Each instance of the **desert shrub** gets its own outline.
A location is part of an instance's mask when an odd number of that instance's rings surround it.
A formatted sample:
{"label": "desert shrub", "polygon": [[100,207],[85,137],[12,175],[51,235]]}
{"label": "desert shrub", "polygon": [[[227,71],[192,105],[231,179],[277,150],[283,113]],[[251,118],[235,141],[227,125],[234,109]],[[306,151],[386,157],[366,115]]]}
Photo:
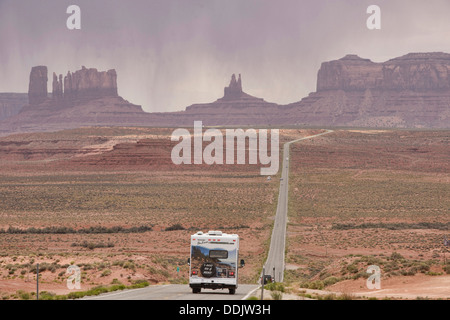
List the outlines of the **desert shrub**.
{"label": "desert shrub", "polygon": [[328,286],[332,285],[340,281],[340,279],[336,277],[332,276],[330,276],[323,280],[323,282],[325,287]]}
{"label": "desert shrub", "polygon": [[422,273],[424,273],[430,270],[430,266],[427,264],[422,262],[417,265],[417,270]]}
{"label": "desert shrub", "polygon": [[362,270],[358,272],[352,276],[352,279],[356,280],[360,278],[367,278],[371,275],[364,270]]}
{"label": "desert shrub", "polygon": [[390,257],[390,259],[395,261],[399,260],[403,260],[405,258],[400,254],[401,253],[393,252]]}
{"label": "desert shrub", "polygon": [[274,283],[269,283],[264,286],[264,287],[266,290],[275,291],[285,292],[285,288],[283,283],[279,282],[272,282]]}
{"label": "desert shrub", "polygon": [[123,284],[116,284],[112,285],[112,286],[108,288],[108,291],[112,292],[113,291],[122,290],[126,289],[126,286]]}
{"label": "desert shrub", "polygon": [[52,292],[43,291],[39,293],[39,300],[55,300],[57,299],[56,294]]}
{"label": "desert shrub", "polygon": [[446,263],[448,264],[444,267],[444,271],[448,274],[450,274],[450,263]]}
{"label": "desert shrub", "polygon": [[22,290],[18,290],[17,293],[17,295],[21,298],[19,299],[25,300],[29,300],[31,297],[29,293]]}
{"label": "desert shrub", "polygon": [[94,295],[98,295],[100,294],[109,292],[108,288],[104,286],[100,285],[100,286],[93,287],[93,288],[87,291],[87,295],[89,296]]}
{"label": "desert shrub", "polygon": [[340,300],[353,300],[356,298],[350,293],[344,293],[340,295],[340,297],[339,295],[337,299]]}
{"label": "desert shrub", "polygon": [[130,269],[135,270],[136,266],[133,262],[129,261],[128,261],[123,264],[123,268],[128,269]]}
{"label": "desert shrub", "polygon": [[139,280],[134,280],[132,285],[127,287],[133,289],[142,288],[146,287],[150,285],[149,282],[143,279],[137,279]]}
{"label": "desert shrub", "polygon": [[417,269],[416,267],[412,267],[407,270],[405,275],[410,276],[412,276],[416,274],[418,270]]}
{"label": "desert shrub", "polygon": [[101,277],[103,277],[111,275],[111,273],[112,273],[110,269],[106,269],[101,273]]}
{"label": "desert shrub", "polygon": [[122,260],[118,260],[114,261],[112,265],[114,266],[118,266],[123,267],[123,265],[124,265],[126,261]]}
{"label": "desert shrub", "polygon": [[347,272],[355,274],[358,273],[359,269],[358,268],[355,264],[351,264],[347,266],[346,269]]}
{"label": "desert shrub", "polygon": [[84,292],[80,292],[76,291],[78,292],[70,292],[67,296],[68,299],[76,299],[84,297],[87,294]]}
{"label": "desert shrub", "polygon": [[84,240],[84,241],[78,244],[76,243],[72,243],[71,246],[74,247],[78,246],[92,250],[96,248],[109,248],[114,247],[114,244],[111,242],[106,243],[106,244],[102,242],[97,243],[91,242]]}
{"label": "desert shrub", "polygon": [[305,282],[301,283],[300,286],[302,288],[310,289],[321,290],[324,288],[324,282],[320,280],[315,280],[317,281]]}

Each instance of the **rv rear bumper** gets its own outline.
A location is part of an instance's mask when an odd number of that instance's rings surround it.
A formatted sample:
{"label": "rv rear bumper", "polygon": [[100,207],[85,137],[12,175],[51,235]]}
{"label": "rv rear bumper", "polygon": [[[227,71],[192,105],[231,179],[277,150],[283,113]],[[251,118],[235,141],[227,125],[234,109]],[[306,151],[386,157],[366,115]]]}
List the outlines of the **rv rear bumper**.
{"label": "rv rear bumper", "polygon": [[218,289],[235,289],[237,288],[237,284],[233,284],[217,283],[211,283],[207,282],[209,283],[190,283],[189,286],[194,289],[194,288],[198,288],[213,289],[213,290]]}

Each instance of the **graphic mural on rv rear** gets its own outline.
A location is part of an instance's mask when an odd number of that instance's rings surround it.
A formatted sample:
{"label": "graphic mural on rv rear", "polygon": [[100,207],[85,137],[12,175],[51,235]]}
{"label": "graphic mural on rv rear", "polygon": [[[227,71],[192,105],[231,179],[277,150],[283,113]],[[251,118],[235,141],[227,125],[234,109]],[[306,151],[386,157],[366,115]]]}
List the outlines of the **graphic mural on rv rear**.
{"label": "graphic mural on rv rear", "polygon": [[230,250],[226,250],[222,248],[210,248],[200,245],[192,246],[191,263],[191,276],[195,276],[207,278],[211,278],[215,277],[222,278],[234,278],[236,275],[236,268],[237,252],[236,247]]}

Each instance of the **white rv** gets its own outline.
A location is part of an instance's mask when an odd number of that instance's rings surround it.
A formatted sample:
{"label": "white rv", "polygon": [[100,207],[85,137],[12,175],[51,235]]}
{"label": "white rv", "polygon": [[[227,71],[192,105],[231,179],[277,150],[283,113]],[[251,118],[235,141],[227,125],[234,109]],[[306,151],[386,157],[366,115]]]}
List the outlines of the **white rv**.
{"label": "white rv", "polygon": [[189,283],[193,293],[199,293],[202,288],[217,289],[229,289],[229,294],[234,294],[238,284],[238,268],[244,266],[244,260],[240,260],[240,265],[238,265],[239,242],[239,236],[235,234],[227,234],[220,231],[210,231],[205,234],[201,231],[191,236],[190,257],[188,261],[190,266],[189,275]]}

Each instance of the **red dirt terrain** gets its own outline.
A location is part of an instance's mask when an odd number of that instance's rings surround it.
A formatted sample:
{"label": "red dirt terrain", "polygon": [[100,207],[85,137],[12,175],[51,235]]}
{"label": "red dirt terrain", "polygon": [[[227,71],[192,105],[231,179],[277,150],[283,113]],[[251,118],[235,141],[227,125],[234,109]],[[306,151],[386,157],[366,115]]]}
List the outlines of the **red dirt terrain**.
{"label": "red dirt terrain", "polygon": [[[450,298],[450,276],[449,249],[443,245],[445,237],[450,238],[450,195],[449,174],[450,170],[449,131],[367,130],[338,130],[334,133],[312,140],[296,144],[291,150],[290,204],[291,208],[288,229],[288,260],[290,268],[287,276],[294,281],[300,281],[300,287],[312,289],[325,288],[332,291],[346,292],[355,296],[399,298]],[[369,265],[378,265],[381,269],[381,280],[382,290],[370,290],[366,289],[367,269]]]}
{"label": "red dirt terrain", "polygon": [[[16,299],[34,291],[36,263],[41,264],[41,290],[56,294],[66,294],[71,292],[66,286],[66,268],[73,263],[82,269],[82,291],[100,285],[124,284],[130,285],[137,281],[143,280],[153,283],[186,283],[187,279],[190,234],[198,231],[219,230],[228,233],[238,233],[241,237],[241,257],[246,260],[246,266],[241,272],[241,281],[254,283],[266,252],[276,204],[278,185],[276,179],[269,181],[259,173],[261,165],[174,165],[171,160],[171,150],[176,143],[169,140],[173,129],[157,128],[96,127],[41,133],[11,135],[0,139],[0,193],[3,200],[0,205],[0,235],[1,248],[0,267],[0,292],[4,299]],[[280,143],[316,132],[317,130],[280,130]]]}

